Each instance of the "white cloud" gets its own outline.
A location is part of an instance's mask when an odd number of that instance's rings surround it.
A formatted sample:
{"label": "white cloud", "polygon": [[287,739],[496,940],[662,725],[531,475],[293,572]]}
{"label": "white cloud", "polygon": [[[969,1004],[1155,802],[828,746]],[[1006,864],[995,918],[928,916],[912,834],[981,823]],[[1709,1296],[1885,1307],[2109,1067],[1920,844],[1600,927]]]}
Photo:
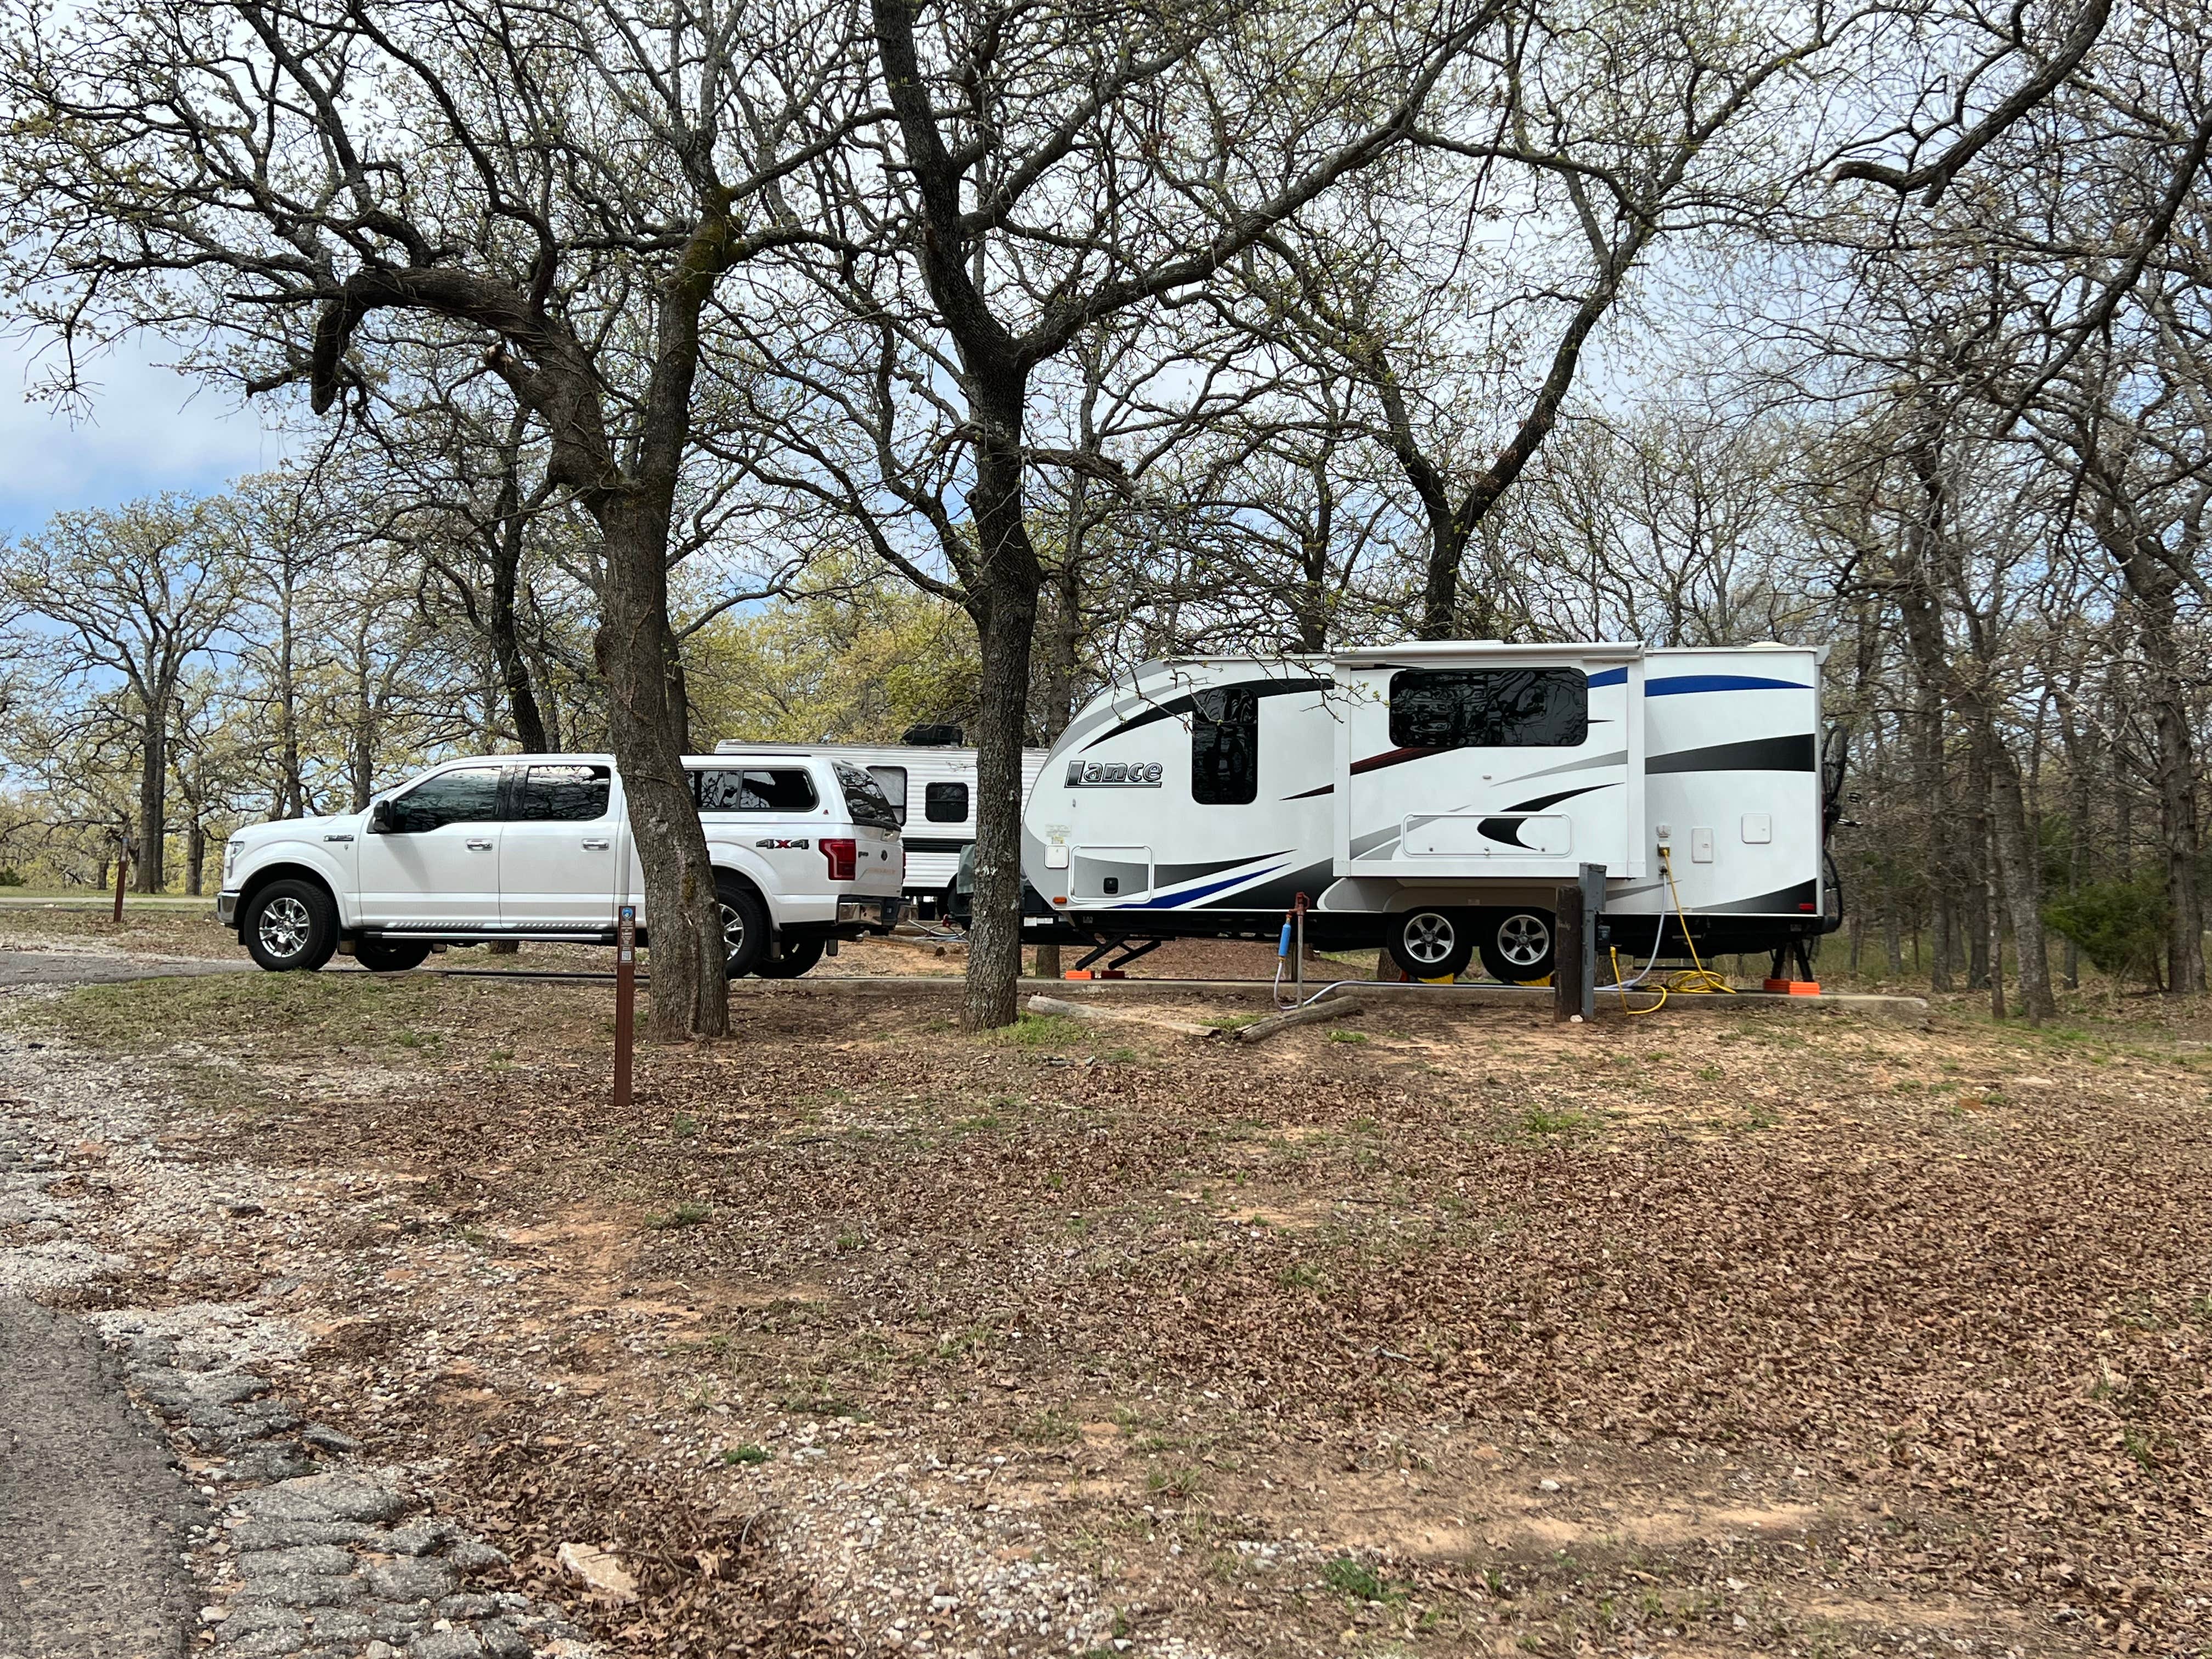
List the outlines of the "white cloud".
{"label": "white cloud", "polygon": [[135,340],[94,362],[87,375],[92,392],[85,407],[70,412],[27,397],[27,386],[50,372],[52,358],[40,353],[40,342],[6,337],[0,348],[0,534],[20,536],[60,510],[109,507],[161,491],[215,492],[239,476],[275,466],[296,447],[297,439],[264,424],[280,408],[247,405],[234,386],[213,386],[163,366],[174,354],[155,338]]}

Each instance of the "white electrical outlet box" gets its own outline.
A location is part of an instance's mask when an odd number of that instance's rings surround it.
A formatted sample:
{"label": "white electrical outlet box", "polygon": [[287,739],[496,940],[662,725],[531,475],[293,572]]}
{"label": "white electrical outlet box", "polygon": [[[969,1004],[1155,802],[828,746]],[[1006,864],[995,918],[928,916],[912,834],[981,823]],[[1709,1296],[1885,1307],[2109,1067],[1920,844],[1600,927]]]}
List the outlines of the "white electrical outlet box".
{"label": "white electrical outlet box", "polygon": [[1714,860],[1714,830],[1709,827],[1696,827],[1691,831],[1692,859],[1693,863],[1711,864]]}
{"label": "white electrical outlet box", "polygon": [[1765,813],[1747,813],[1743,816],[1741,822],[1741,839],[1747,844],[1760,845],[1770,844],[1772,840],[1771,815]]}

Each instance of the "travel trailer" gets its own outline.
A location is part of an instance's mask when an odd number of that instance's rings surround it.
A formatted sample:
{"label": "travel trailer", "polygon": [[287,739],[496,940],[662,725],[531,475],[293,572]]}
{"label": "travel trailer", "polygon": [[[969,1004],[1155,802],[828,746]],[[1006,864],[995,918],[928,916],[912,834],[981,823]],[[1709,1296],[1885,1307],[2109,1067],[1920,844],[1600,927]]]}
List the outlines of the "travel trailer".
{"label": "travel trailer", "polygon": [[1053,748],[1024,815],[1024,873],[1071,932],[1100,940],[1197,935],[1271,937],[1300,893],[1310,901],[1306,938],[1321,948],[1382,945],[1418,978],[1458,974],[1475,955],[1499,979],[1539,980],[1553,967],[1553,895],[1591,863],[1606,874],[1600,938],[1638,961],[1681,953],[1797,949],[1837,925],[1836,890],[1824,857],[1826,820],[1841,779],[1821,763],[1820,649],[1782,646],[1668,649],[1613,643],[1536,646],[1447,641],[1278,659],[1206,658],[1148,663],[1090,702]]}
{"label": "travel trailer", "polygon": [[[962,854],[976,836],[976,750],[959,745],[961,732],[957,726],[923,726],[909,729],[907,743],[896,745],[815,744],[766,744],[723,740],[717,751],[823,757],[860,767],[872,775],[902,825],[906,856],[905,892],[923,915],[945,916]],[[1044,765],[1047,750],[1033,749],[1024,751],[1022,785],[1025,799]]]}

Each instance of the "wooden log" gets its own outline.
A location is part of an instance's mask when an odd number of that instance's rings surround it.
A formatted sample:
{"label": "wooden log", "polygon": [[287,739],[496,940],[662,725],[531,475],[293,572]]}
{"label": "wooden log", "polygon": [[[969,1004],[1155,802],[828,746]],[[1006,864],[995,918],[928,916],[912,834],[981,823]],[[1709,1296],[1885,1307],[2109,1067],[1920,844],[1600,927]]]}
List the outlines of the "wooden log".
{"label": "wooden log", "polygon": [[1236,1030],[1233,1034],[1239,1042],[1258,1043],[1293,1027],[1322,1021],[1354,1018],[1364,1012],[1364,1006],[1356,1000],[1332,1000],[1320,1003],[1314,1003],[1261,1019]]}

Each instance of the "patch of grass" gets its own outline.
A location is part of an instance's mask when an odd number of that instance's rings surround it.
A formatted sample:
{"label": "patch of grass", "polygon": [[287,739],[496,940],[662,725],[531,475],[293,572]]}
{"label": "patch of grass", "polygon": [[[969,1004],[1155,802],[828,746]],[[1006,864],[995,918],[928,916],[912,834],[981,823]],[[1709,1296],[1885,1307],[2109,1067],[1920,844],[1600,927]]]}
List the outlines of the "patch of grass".
{"label": "patch of grass", "polygon": [[710,1206],[698,1202],[683,1202],[668,1211],[651,1213],[646,1218],[645,1225],[653,1231],[665,1231],[686,1228],[702,1224],[711,1215]]}
{"label": "patch of grass", "polygon": [[867,1415],[849,1401],[834,1395],[798,1395],[787,1397],[779,1402],[779,1408],[789,1414],[814,1416],[831,1419],[848,1417],[857,1421],[869,1421]]}
{"label": "patch of grass", "polygon": [[1256,1014],[1237,1014],[1207,1018],[1197,1023],[1221,1031],[1236,1031],[1256,1024],[1266,1016]]}
{"label": "patch of grass", "polygon": [[721,1461],[726,1465],[757,1465],[769,1461],[772,1455],[768,1449],[757,1444],[749,1443],[724,1449],[720,1453]]}
{"label": "patch of grass", "polygon": [[1382,1578],[1373,1568],[1354,1558],[1345,1556],[1328,1562],[1322,1571],[1322,1581],[1329,1589],[1352,1601],[1389,1603],[1405,1601],[1407,1592]]}
{"label": "patch of grass", "polygon": [[1325,1291],[1328,1284],[1328,1277],[1319,1269],[1306,1264],[1299,1263],[1285,1268],[1277,1275],[1277,1285],[1286,1290],[1313,1290],[1318,1291]]}
{"label": "patch of grass", "polygon": [[1023,1048],[1044,1048],[1065,1047],[1083,1040],[1086,1034],[1084,1023],[1072,1017],[1023,1013],[1012,1024],[978,1035],[981,1042]]}
{"label": "patch of grass", "polygon": [[847,1231],[837,1234],[835,1243],[836,1250],[841,1253],[849,1253],[860,1249],[864,1242],[861,1236],[856,1232]]}
{"label": "patch of grass", "polygon": [[1028,1443],[1042,1445],[1061,1445],[1080,1439],[1080,1426],[1071,1418],[1056,1408],[1048,1408],[1030,1419],[1021,1428],[1021,1437]]}
{"label": "patch of grass", "polygon": [[222,1034],[246,1047],[264,1041],[279,1042],[290,1053],[320,1052],[340,1045],[419,1053],[439,1046],[446,1036],[433,1023],[469,1018],[509,1002],[509,987],[460,986],[441,977],[344,974],[252,973],[77,988],[53,1001],[49,1017],[58,1033],[77,1044],[108,1053],[167,1050],[185,1035]]}
{"label": "patch of grass", "polygon": [[1332,1030],[1327,1034],[1329,1042],[1356,1045],[1366,1043],[1370,1039],[1365,1033],[1353,1030]]}
{"label": "patch of grass", "polygon": [[688,1140],[696,1138],[699,1132],[700,1126],[696,1118],[690,1114],[679,1112],[672,1118],[671,1127],[672,1133],[677,1139]]}
{"label": "patch of grass", "polygon": [[1194,1465],[1182,1464],[1166,1468],[1156,1467],[1147,1471],[1145,1488],[1149,1495],[1187,1503],[1194,1501],[1204,1494],[1205,1482],[1200,1472]]}
{"label": "patch of grass", "polygon": [[1519,1125],[1525,1133],[1532,1134],[1549,1134],[1570,1133],[1594,1127],[1595,1120],[1591,1115],[1579,1110],[1532,1107],[1523,1112]]}

